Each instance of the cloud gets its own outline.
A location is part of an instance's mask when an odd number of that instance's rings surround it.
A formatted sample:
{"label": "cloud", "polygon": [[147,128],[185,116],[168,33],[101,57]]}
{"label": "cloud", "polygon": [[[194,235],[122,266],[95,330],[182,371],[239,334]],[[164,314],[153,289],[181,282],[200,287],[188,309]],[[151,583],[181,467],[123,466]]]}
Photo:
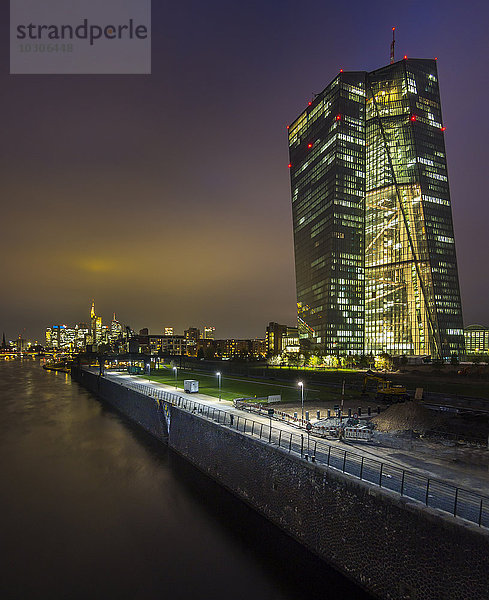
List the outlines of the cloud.
{"label": "cloud", "polygon": [[90,273],[108,273],[113,272],[117,269],[117,265],[114,261],[100,258],[94,258],[84,258],[78,262],[78,266],[81,270]]}

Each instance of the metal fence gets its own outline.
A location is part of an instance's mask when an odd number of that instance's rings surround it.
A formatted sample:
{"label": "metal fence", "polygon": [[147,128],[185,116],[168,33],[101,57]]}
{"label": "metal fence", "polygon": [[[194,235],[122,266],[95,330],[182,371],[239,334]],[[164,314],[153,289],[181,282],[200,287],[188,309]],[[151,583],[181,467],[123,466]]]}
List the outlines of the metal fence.
{"label": "metal fence", "polygon": [[268,423],[255,420],[248,416],[236,415],[228,411],[200,403],[184,396],[158,389],[152,386],[131,381],[123,381],[118,377],[106,376],[118,384],[155,399],[156,403],[166,402],[197,415],[279,447],[291,453],[296,453],[306,460],[324,465],[422,503],[426,506],[438,509],[489,529],[489,498],[442,481],[424,476],[388,463],[369,458],[352,451],[334,446],[307,433],[291,432],[272,425],[272,418]]}

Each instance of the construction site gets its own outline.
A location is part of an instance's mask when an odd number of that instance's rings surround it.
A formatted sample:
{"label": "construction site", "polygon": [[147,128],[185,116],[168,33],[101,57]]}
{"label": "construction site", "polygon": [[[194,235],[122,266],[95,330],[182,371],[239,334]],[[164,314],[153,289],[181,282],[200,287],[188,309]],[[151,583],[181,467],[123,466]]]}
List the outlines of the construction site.
{"label": "construction site", "polygon": [[313,437],[337,441],[400,467],[418,471],[426,476],[441,477],[453,483],[486,493],[489,486],[489,368],[484,365],[427,365],[404,368],[395,372],[340,370],[317,371],[296,369],[266,369],[241,365],[202,363],[183,368],[167,367],[151,373],[150,379],[181,386],[184,379],[199,380],[199,392],[235,402],[238,408],[287,422]]}
{"label": "construction site", "polygon": [[[342,408],[335,402],[326,403],[308,402],[304,404],[304,420],[311,422],[311,434],[330,439],[336,439],[347,445],[353,445],[364,452],[386,460],[400,467],[413,469],[427,476],[441,477],[457,486],[466,486],[486,494],[489,486],[488,416],[469,411],[447,410],[426,406],[421,400],[410,400],[386,404],[375,404],[367,397],[363,397],[354,404],[346,400]],[[290,418],[301,421],[301,403],[280,404],[280,410]]]}

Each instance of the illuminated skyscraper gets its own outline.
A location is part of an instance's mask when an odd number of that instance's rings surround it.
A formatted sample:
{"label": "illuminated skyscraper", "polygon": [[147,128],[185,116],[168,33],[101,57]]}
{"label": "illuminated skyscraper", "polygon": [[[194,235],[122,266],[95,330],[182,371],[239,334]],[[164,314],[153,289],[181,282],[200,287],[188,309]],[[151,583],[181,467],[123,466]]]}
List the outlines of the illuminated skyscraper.
{"label": "illuminated skyscraper", "polygon": [[327,353],[389,353],[395,355],[429,355],[442,358],[463,352],[463,327],[448,180],[436,60],[405,59],[370,73],[360,72],[340,73],[322,93],[317,96],[289,128],[289,138],[299,326],[302,335]]}
{"label": "illuminated skyscraper", "polygon": [[364,218],[365,196],[365,72],[339,74],[310,104],[289,128],[290,168],[291,177],[299,331],[300,337],[310,339],[313,344],[327,353],[346,352],[362,353],[364,346]]}
{"label": "illuminated skyscraper", "polygon": [[108,334],[108,327],[103,325],[102,321],[102,317],[96,315],[94,301],[92,301],[91,311],[90,315],[91,325],[91,335],[93,344],[98,344],[106,341],[105,337],[106,338]]}
{"label": "illuminated skyscraper", "polygon": [[84,349],[85,346],[90,335],[90,329],[87,323],[79,323],[75,325],[76,335],[76,348],[80,350]]}
{"label": "illuminated skyscraper", "polygon": [[123,332],[123,328],[120,322],[117,320],[115,312],[114,311],[112,322],[111,320],[110,333],[110,341],[115,341],[119,339]]}
{"label": "illuminated skyscraper", "polygon": [[56,346],[54,346],[55,340],[55,336],[51,327],[47,327],[45,333],[45,347],[49,349],[50,349]]}

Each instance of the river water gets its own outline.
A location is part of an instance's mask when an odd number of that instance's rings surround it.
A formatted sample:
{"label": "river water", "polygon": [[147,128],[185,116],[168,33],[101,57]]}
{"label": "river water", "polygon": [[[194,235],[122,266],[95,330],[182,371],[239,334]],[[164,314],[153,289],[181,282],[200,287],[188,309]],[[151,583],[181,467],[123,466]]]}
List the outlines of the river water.
{"label": "river water", "polygon": [[36,361],[0,361],[0,532],[3,557],[0,561],[0,599],[113,599],[216,600],[369,599],[367,595],[168,449],[152,439],[70,380],[69,375],[44,371]]}

